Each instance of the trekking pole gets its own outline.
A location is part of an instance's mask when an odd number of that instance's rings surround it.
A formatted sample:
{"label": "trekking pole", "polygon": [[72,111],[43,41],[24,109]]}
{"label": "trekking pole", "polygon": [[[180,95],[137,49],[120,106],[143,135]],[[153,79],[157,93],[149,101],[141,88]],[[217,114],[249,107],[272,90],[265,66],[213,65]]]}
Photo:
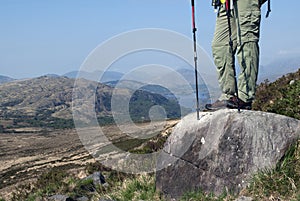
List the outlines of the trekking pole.
{"label": "trekking pole", "polygon": [[196,93],[196,102],[197,120],[201,119],[199,117],[199,103],[198,86],[198,79],[197,62],[197,50],[196,35],[197,27],[196,29],[195,16],[195,5],[194,0],[191,0],[192,10],[192,27],[194,47],[194,61],[195,75]]}
{"label": "trekking pole", "polygon": [[235,62],[235,57],[233,53],[234,52],[233,49],[232,32],[231,25],[231,19],[230,21],[231,13],[230,0],[226,0],[225,6],[226,8],[226,12],[228,24],[229,34],[229,40],[230,50],[232,57],[233,65],[233,69],[235,81],[236,96],[237,100],[238,112],[240,112],[240,108],[239,99],[238,90],[236,74],[235,65],[234,60]]}
{"label": "trekking pole", "polygon": [[268,18],[271,11],[271,0],[268,0],[268,9],[266,14],[266,18]]}

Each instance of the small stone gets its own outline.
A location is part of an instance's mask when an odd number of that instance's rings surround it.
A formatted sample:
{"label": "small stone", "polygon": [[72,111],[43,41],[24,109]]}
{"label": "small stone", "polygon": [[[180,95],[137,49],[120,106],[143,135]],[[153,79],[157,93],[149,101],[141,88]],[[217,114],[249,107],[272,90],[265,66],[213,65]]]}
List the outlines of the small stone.
{"label": "small stone", "polygon": [[289,85],[291,85],[295,84],[295,80],[291,80],[289,83]]}
{"label": "small stone", "polygon": [[68,196],[64,195],[54,195],[48,198],[50,199],[48,200],[53,201],[75,201],[73,199]]}
{"label": "small stone", "polygon": [[253,201],[253,198],[249,197],[242,196],[238,198],[234,201]]}
{"label": "small stone", "polygon": [[89,201],[89,198],[88,198],[84,196],[83,197],[77,198],[76,201]]}

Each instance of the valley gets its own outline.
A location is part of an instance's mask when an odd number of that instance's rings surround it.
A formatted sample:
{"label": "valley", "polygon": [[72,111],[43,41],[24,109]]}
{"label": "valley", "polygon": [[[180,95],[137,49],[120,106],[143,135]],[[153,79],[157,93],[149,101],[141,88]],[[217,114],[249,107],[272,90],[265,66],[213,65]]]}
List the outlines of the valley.
{"label": "valley", "polygon": [[[26,132],[14,133],[0,133],[0,197],[8,198],[18,185],[24,185],[33,181],[44,172],[55,167],[63,169],[79,177],[83,177],[87,175],[82,175],[87,164],[97,162],[84,147],[75,129],[59,129],[61,130],[43,131],[37,131],[33,133]],[[146,140],[139,140],[132,142],[126,134],[122,133],[116,125],[109,125],[102,127],[102,129],[108,139],[112,141],[115,145],[126,150],[139,146]],[[170,132],[170,128],[177,124],[178,120],[170,120],[162,127],[160,122],[153,123],[151,127],[146,123],[136,124],[141,128],[146,130],[146,132],[153,132],[158,133]],[[106,152],[102,158],[110,156],[117,155],[115,152],[112,153]],[[98,156],[97,160],[101,160],[101,156]],[[105,147],[105,145],[101,145],[100,147]],[[163,128],[158,130],[156,128]]]}

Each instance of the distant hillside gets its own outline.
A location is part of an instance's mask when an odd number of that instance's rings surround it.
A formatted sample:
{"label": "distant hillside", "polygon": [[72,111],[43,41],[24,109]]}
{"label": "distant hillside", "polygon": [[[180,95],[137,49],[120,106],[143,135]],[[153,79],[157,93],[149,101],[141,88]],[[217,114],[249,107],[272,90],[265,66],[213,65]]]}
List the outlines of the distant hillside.
{"label": "distant hillside", "polygon": [[172,92],[170,92],[170,90],[164,87],[159,85],[149,84],[145,84],[143,83],[130,80],[121,80],[119,81],[115,81],[105,82],[104,84],[108,85],[112,87],[120,86],[123,88],[132,89],[130,90],[138,89],[152,93],[159,94],[169,99],[176,99],[176,98]]}
{"label": "distant hillside", "polygon": [[[195,109],[195,71],[191,69],[178,69],[178,70],[160,74],[156,76],[154,76],[150,79],[151,75],[146,79],[143,74],[134,75],[133,77],[128,76],[126,79],[108,82],[104,83],[113,87],[117,86],[119,88],[136,89],[140,88],[141,90],[159,94],[169,99],[173,99],[177,98],[182,106],[189,108],[193,110]],[[203,78],[198,73],[198,82],[199,91],[200,107],[203,108],[205,104],[209,103],[221,94],[218,86],[217,81],[213,76],[207,75],[203,75],[206,79],[204,80],[210,83],[205,83]],[[150,83],[145,83],[144,80],[152,80]],[[181,76],[180,78],[176,77],[174,80],[174,76]],[[160,83],[160,85],[155,83]]]}
{"label": "distant hillside", "polygon": [[[0,85],[0,95],[1,99],[0,106],[0,125],[7,127],[5,128],[14,127],[38,126],[43,127],[56,127],[60,128],[73,127],[72,113],[71,109],[74,84],[75,79],[71,79],[66,77],[53,77],[43,76],[37,78],[12,82]],[[133,119],[137,121],[149,119],[149,109],[156,104],[166,108],[167,116],[169,118],[177,118],[181,116],[179,104],[175,101],[170,101],[161,95],[152,93],[146,91],[138,90],[132,97],[130,103],[130,113]],[[111,116],[111,99],[113,88],[109,86],[99,83],[83,79],[80,81],[87,87],[80,90],[84,94],[85,94],[92,89],[96,89],[95,110],[100,119],[104,118],[106,122]],[[120,95],[129,94],[130,89],[120,89]]]}
{"label": "distant hillside", "polygon": [[266,80],[258,86],[257,90],[256,99],[253,106],[254,110],[260,110],[268,112],[272,112],[288,116],[295,118],[300,119],[300,68],[296,73],[290,73],[285,75],[273,82]]}
{"label": "distant hillside", "polygon": [[101,80],[99,80],[99,76],[98,75],[102,73],[99,71],[92,72],[88,72],[82,71],[79,73],[79,71],[73,71],[65,74],[62,76],[65,76],[69,78],[77,78],[79,75],[79,78],[83,78],[88,80],[100,82],[102,83],[107,82],[119,80],[122,78],[123,74],[119,72],[112,71],[108,71],[104,72],[101,78]]}
{"label": "distant hillside", "polygon": [[13,81],[14,80],[16,79],[11,78],[6,76],[0,75],[0,84],[1,84]]}
{"label": "distant hillside", "polygon": [[[201,102],[205,104],[210,102],[211,100],[215,100],[219,97],[221,92],[219,88],[217,77],[217,76],[213,74],[203,73],[199,73],[198,76],[198,85],[200,96]],[[196,88],[195,81],[195,74],[194,70],[188,69],[178,69],[177,72],[183,76],[185,80],[187,80],[195,91]],[[183,87],[182,90],[186,90]]]}
{"label": "distant hillside", "polygon": [[57,74],[56,74],[45,74],[44,76],[56,78],[61,76]]}

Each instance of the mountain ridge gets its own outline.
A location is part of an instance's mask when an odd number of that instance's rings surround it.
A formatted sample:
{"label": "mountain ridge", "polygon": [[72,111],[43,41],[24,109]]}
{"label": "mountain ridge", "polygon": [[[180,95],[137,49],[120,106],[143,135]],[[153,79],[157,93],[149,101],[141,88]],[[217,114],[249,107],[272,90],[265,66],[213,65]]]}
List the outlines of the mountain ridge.
{"label": "mountain ridge", "polygon": [[[57,77],[41,76],[41,77],[19,81],[11,82],[0,85],[0,95],[2,100],[0,106],[0,125],[4,125],[1,120],[11,120],[10,125],[5,127],[16,127],[37,126],[44,127],[51,126],[51,123],[58,124],[61,126],[73,127],[72,112],[73,91],[77,86],[74,85],[75,79],[64,77]],[[140,120],[143,116],[144,121],[145,120],[149,119],[148,109],[155,105],[160,105],[169,109],[168,118],[180,117],[180,105],[175,101],[171,101],[161,95],[139,90],[137,93],[133,93],[132,98],[130,102],[130,108],[131,114],[136,120]],[[98,118],[111,118],[111,98],[114,88],[104,84],[84,79],[79,79],[82,84],[88,87],[81,87],[81,93],[84,94],[90,93],[90,89],[95,91],[95,111]],[[132,93],[129,89],[120,89],[113,92],[122,95],[127,95]],[[141,110],[143,104],[147,106]]]}
{"label": "mountain ridge", "polygon": [[16,79],[7,76],[1,75],[0,76],[0,84],[2,84],[13,81],[14,80]]}

